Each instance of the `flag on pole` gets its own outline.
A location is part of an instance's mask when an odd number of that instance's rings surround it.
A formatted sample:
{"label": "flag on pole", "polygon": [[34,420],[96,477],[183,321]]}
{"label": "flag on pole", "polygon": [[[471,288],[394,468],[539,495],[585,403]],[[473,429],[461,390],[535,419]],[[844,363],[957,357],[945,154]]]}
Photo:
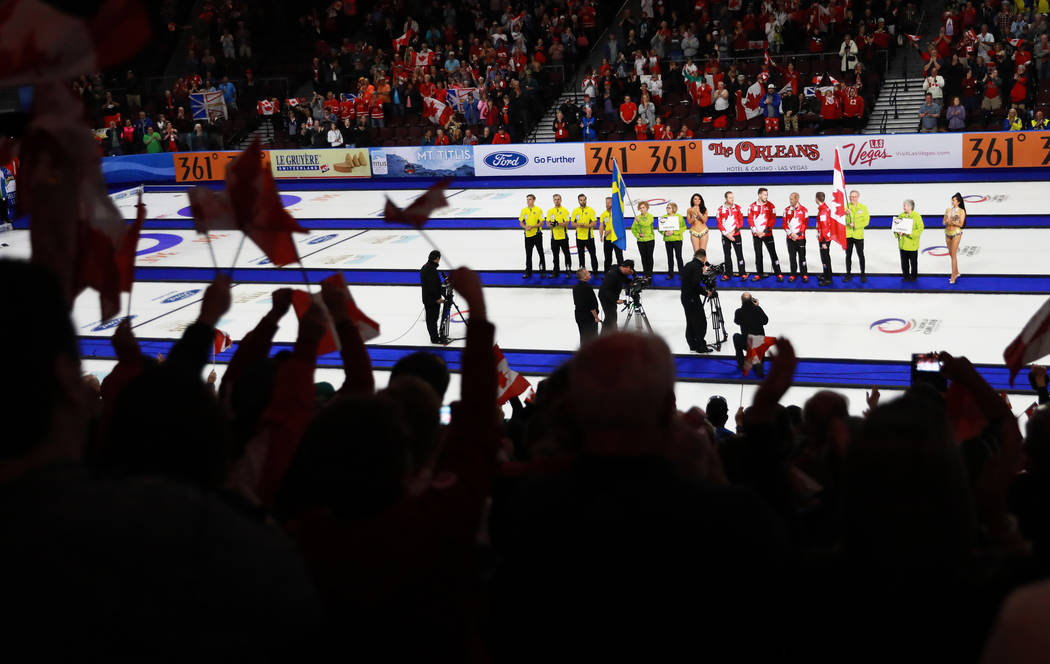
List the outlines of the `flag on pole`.
{"label": "flag on pole", "polygon": [[915,44],[918,44],[920,40],[921,39],[919,35],[917,35],[905,33],[905,37]]}
{"label": "flag on pole", "polygon": [[121,292],[130,292],[134,281],[134,268],[139,236],[146,217],[146,207],[142,200],[142,196],[140,192],[137,206],[137,214],[135,222],[127,228],[116,253],[115,258],[119,280],[119,288]]}
{"label": "flag on pole", "polygon": [[1004,360],[1010,371],[1010,383],[1012,387],[1016,375],[1023,366],[1036,360],[1050,353],[1050,299],[1042,306],[1028,322],[1017,337],[1007,347],[1004,351]]}
{"label": "flag on pole", "polygon": [[413,32],[410,28],[401,36],[393,40],[393,45],[395,52],[408,45],[413,37]]}
{"label": "flag on pole", "polygon": [[777,337],[758,335],[748,335],[747,347],[747,351],[743,366],[744,376],[748,375],[752,367],[756,365],[761,365],[767,350],[774,345]]}
{"label": "flag on pole", "polygon": [[222,92],[216,91],[210,92],[189,93],[190,100],[193,120],[202,120],[211,122],[219,118],[228,119],[228,112]]}
{"label": "flag on pole", "polygon": [[833,182],[832,203],[830,207],[832,224],[832,239],[845,249],[846,246],[846,219],[847,215],[846,194],[843,169],[841,165],[840,148],[835,147],[835,156]]}
{"label": "flag on pole", "polygon": [[756,81],[746,90],[746,97],[743,101],[744,113],[749,120],[762,115],[762,112],[760,103],[764,92],[760,83]]}
{"label": "flag on pole", "polygon": [[1031,418],[1035,412],[1039,407],[1038,401],[1031,404],[1024,412],[1027,418]]}
{"label": "flag on pole", "polygon": [[213,350],[213,355],[217,355],[232,347],[232,341],[229,334],[217,328],[216,327],[214,335]]}
{"label": "flag on pole", "polygon": [[423,101],[423,114],[427,119],[436,124],[443,127],[453,118],[453,111],[451,107],[440,101],[435,98],[429,97],[425,97]]}
{"label": "flag on pole", "polygon": [[292,292],[292,306],[300,322],[312,303],[317,303],[324,312],[326,321],[325,332],[318,344],[317,351],[318,356],[342,350],[338,337],[335,333],[333,322],[327,308],[324,303],[321,293],[310,293],[297,289]]}
{"label": "flag on pole", "polygon": [[626,194],[626,188],[617,162],[614,161],[613,177],[611,186],[613,202],[611,213],[611,224],[612,228],[606,241],[612,241],[614,246],[622,250],[626,250],[626,229],[624,221],[624,198]]}
{"label": "flag on pole", "polygon": [[421,229],[429,219],[431,214],[434,210],[449,206],[444,194],[445,190],[451,182],[453,178],[446,178],[433,185],[406,208],[401,209],[388,198],[384,210],[384,220],[388,223],[405,223]]}
{"label": "flag on pole", "polygon": [[263,156],[257,140],[251,146],[231,161],[226,169],[226,186],[236,223],[260,249],[275,266],[283,266],[300,260],[291,233],[307,233],[286,210],[280,198],[269,166],[263,164]]}
{"label": "flag on pole", "polygon": [[1015,48],[1019,48],[1023,42],[1025,40],[1021,39],[1010,39],[1009,38],[1008,43]]}
{"label": "flag on pole", "polygon": [[510,368],[504,355],[498,345],[493,345],[493,351],[497,364],[497,399],[498,405],[502,405],[511,399],[524,393],[531,387],[529,382],[517,372]]}
{"label": "flag on pole", "polygon": [[[358,330],[363,340],[368,341],[378,336],[380,331],[380,325],[365,314],[359,309],[351,296],[347,304],[347,309],[350,319]],[[341,272],[338,272],[323,280],[322,284],[331,284],[343,290],[347,290],[347,285],[344,276]]]}

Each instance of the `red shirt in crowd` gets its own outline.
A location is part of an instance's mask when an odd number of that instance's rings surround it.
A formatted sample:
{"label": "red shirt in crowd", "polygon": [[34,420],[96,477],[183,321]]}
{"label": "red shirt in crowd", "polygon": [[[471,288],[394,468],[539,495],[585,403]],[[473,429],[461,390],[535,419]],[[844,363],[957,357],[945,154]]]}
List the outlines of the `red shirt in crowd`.
{"label": "red shirt in crowd", "polygon": [[740,205],[735,203],[731,206],[721,205],[717,211],[718,229],[726,237],[732,239],[738,237],[743,224],[743,214]]}
{"label": "red shirt in crowd", "polygon": [[367,115],[369,110],[369,101],[362,95],[360,95],[355,98],[354,105],[356,115]]}
{"label": "red shirt in crowd", "polygon": [[499,130],[495,135],[492,140],[492,144],[507,144],[511,143],[511,138],[509,134],[503,130]]}
{"label": "red shirt in crowd", "polygon": [[821,98],[821,118],[828,120],[833,120],[841,118],[841,110],[838,101],[834,95],[826,95]]}
{"label": "red shirt in crowd", "polygon": [[796,207],[789,206],[785,208],[783,216],[783,226],[788,235],[795,235],[800,239],[804,239],[805,233],[808,228],[808,210],[801,204]]}
{"label": "red shirt in crowd", "polygon": [[622,120],[626,123],[631,123],[635,119],[637,112],[637,105],[633,102],[626,102],[621,105],[619,109]]}
{"label": "red shirt in crowd", "polygon": [[370,113],[372,119],[376,119],[380,120],[384,118],[384,111],[382,103],[377,96],[373,101],[371,105]]}
{"label": "red shirt in crowd", "polygon": [[636,139],[640,140],[644,140],[648,139],[648,131],[646,125],[642,123],[637,123],[635,126]]}
{"label": "red shirt in crowd", "polygon": [[555,139],[566,139],[569,137],[569,133],[566,127],[566,122],[563,121],[559,122],[555,122]]}
{"label": "red shirt in crowd", "polygon": [[854,93],[849,94],[843,102],[843,116],[847,118],[857,118],[862,117],[864,110],[864,101],[862,97]]}
{"label": "red shirt in crowd", "polygon": [[762,237],[766,235],[771,231],[775,221],[775,210],[774,206],[771,202],[767,201],[763,203],[756,201],[749,206],[748,221],[754,235],[758,237]]}
{"label": "red shirt in crowd", "polygon": [[339,110],[341,118],[347,118],[354,119],[356,114],[355,107],[355,101],[351,99],[343,100],[339,105]]}
{"label": "red shirt in crowd", "polygon": [[661,140],[668,140],[673,139],[673,134],[669,126],[665,125],[658,120],[656,124],[653,127],[654,139]]}

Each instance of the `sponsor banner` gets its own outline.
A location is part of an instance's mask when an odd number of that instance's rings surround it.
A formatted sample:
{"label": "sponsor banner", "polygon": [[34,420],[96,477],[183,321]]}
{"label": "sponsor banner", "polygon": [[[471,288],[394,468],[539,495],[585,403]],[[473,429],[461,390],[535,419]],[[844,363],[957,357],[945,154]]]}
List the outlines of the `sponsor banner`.
{"label": "sponsor banner", "polygon": [[764,139],[703,140],[703,169],[705,173],[761,172],[772,171],[831,171],[834,166],[834,148],[842,148],[843,166],[845,170],[923,169],[928,168],[961,168],[963,153],[961,134],[939,133],[933,134],[806,136]]}
{"label": "sponsor banner", "polygon": [[103,158],[101,166],[104,179],[108,185],[134,185],[158,183],[169,183],[174,180],[177,174],[174,168],[171,154],[167,153],[142,154],[114,156]]}
{"label": "sponsor banner", "polygon": [[329,149],[269,150],[270,163],[274,179],[289,178],[366,178],[371,176],[370,154],[368,148],[335,148]]}
{"label": "sponsor banner", "polygon": [[585,161],[584,142],[568,143],[496,145],[474,145],[474,168],[476,176],[542,176],[581,175],[585,174]]}
{"label": "sponsor banner", "polygon": [[963,134],[963,167],[972,168],[1047,167],[1050,163],[1050,131],[1023,131],[1019,132],[973,133]]}
{"label": "sponsor banner", "polygon": [[618,163],[623,174],[668,174],[699,173],[703,171],[704,158],[702,154],[700,140],[663,140],[657,141],[607,142],[584,144],[586,152],[586,173],[591,174],[611,174],[614,161]]}
{"label": "sponsor banner", "polygon": [[370,150],[372,175],[377,176],[402,177],[473,177],[475,173],[473,146],[451,146],[392,147],[373,148]]}
{"label": "sponsor banner", "polygon": [[[224,180],[227,165],[241,152],[237,151],[219,151],[215,152],[181,152],[169,153],[174,162],[175,182],[219,181]],[[261,155],[265,165],[269,160],[269,152],[264,150]],[[111,181],[107,175],[107,182]]]}

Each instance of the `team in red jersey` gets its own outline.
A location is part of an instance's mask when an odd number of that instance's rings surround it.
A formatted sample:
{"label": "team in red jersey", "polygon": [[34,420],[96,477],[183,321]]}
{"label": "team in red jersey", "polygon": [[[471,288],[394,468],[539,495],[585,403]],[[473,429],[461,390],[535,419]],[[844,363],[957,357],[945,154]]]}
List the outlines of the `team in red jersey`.
{"label": "team in red jersey", "polygon": [[817,215],[817,227],[822,267],[822,274],[818,282],[822,287],[832,284],[832,276],[830,252],[830,246],[832,239],[832,221],[830,208],[826,205],[824,192],[816,192],[816,202],[818,206]]}
{"label": "team in red jersey", "polygon": [[724,196],[724,202],[717,211],[718,228],[722,235],[722,240],[724,256],[725,273],[721,280],[729,280],[733,275],[731,256],[731,247],[735,251],[738,269],[742,280],[748,279],[743,256],[740,232],[743,226],[743,213],[739,205],[735,203],[735,197],[732,191],[727,191]]}
{"label": "team in red jersey", "polygon": [[800,272],[802,280],[808,282],[806,255],[806,241],[805,234],[808,228],[808,210],[799,203],[799,193],[794,192],[789,195],[789,204],[785,209],[783,215],[783,227],[787,235],[787,242],[791,273],[787,281],[794,282]]}
{"label": "team in red jersey", "polygon": [[763,187],[758,189],[756,201],[749,206],[748,222],[751,229],[756,260],[756,270],[751,281],[758,281],[764,278],[763,243],[768,251],[777,281],[783,281],[783,276],[774,243],[772,230],[775,224],[776,213],[774,206],[768,199],[768,189]]}

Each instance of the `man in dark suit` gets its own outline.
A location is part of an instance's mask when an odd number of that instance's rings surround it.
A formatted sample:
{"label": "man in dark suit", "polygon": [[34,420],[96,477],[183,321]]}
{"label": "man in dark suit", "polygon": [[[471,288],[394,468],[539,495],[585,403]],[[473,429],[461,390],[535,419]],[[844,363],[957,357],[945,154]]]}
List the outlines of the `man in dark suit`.
{"label": "man in dark suit", "polygon": [[[752,335],[765,336],[764,325],[768,323],[768,317],[758,305],[758,300],[752,297],[748,291],[741,295],[742,306],[735,311],[734,322],[741,327],[740,333],[733,334],[733,341],[736,353],[736,361],[739,369],[743,369],[744,360],[747,349],[748,337]],[[763,365],[759,363],[754,366],[755,375],[761,378],[764,374]]]}
{"label": "man in dark suit", "polygon": [[588,340],[598,334],[599,315],[598,310],[598,301],[593,289],[589,283],[591,276],[590,272],[582,268],[576,273],[579,280],[573,289],[573,295],[575,318],[580,334],[580,346],[584,345]]}
{"label": "man in dark suit", "polygon": [[612,266],[606,273],[599,288],[598,296],[604,313],[604,321],[602,327],[602,334],[617,332],[617,305],[624,303],[620,295],[629,280],[629,276],[634,274],[634,261],[629,259],[620,264]]}
{"label": "man in dark suit", "polygon": [[705,341],[707,323],[703,308],[705,299],[710,294],[703,282],[703,276],[704,270],[707,265],[705,249],[698,249],[694,254],[693,260],[686,264],[681,271],[681,293],[680,298],[686,318],[686,339],[690,349],[699,353],[707,353],[711,351]]}
{"label": "man in dark suit", "polygon": [[438,344],[443,344],[447,341],[439,337],[438,330],[438,319],[441,305],[444,301],[442,294],[442,281],[438,271],[441,255],[439,251],[433,250],[429,254],[427,263],[420,269],[420,277],[422,292],[422,298],[425,308],[426,325],[430,336],[431,343]]}

